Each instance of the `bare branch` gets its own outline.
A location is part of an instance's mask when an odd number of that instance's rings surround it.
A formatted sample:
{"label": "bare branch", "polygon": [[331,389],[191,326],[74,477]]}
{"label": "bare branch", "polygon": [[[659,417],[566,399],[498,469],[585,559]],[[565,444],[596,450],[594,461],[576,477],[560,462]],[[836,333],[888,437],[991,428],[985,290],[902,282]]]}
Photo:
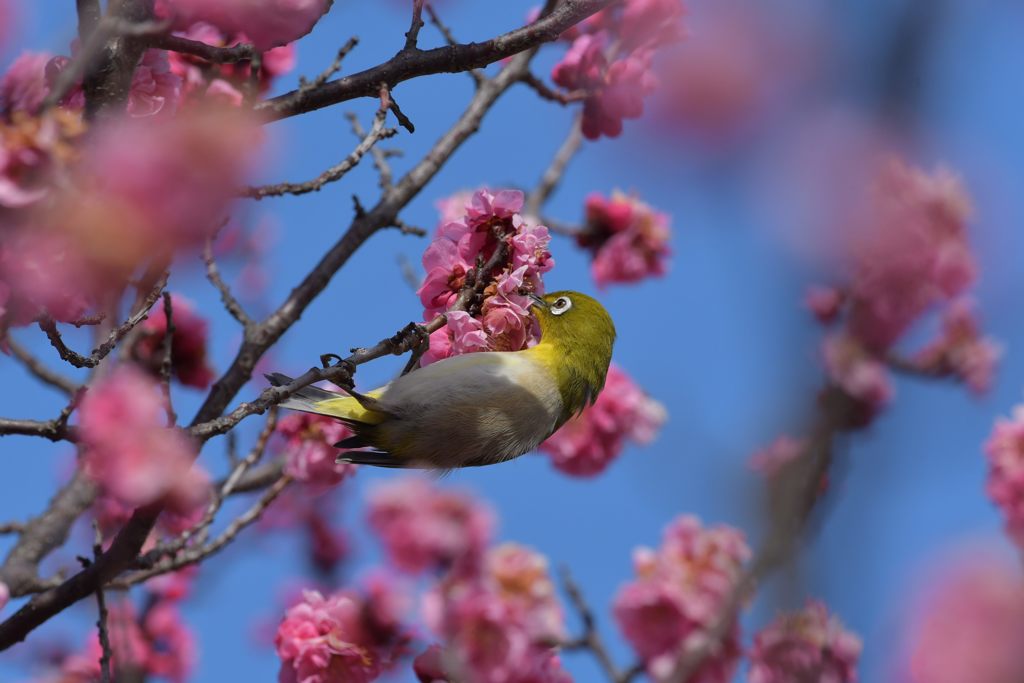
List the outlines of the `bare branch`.
{"label": "bare branch", "polygon": [[163,307],[166,323],[162,345],[163,354],[160,367],[161,387],[164,396],[167,426],[172,427],[177,423],[177,417],[173,408],[170,387],[171,376],[173,367],[173,339],[175,331],[172,301],[170,293],[165,291],[163,295]]}
{"label": "bare branch", "polygon": [[280,196],[286,194],[299,195],[320,190],[324,186],[341,178],[356,166],[366,153],[380,140],[394,136],[397,130],[384,127],[387,111],[393,103],[385,85],[380,86],[381,105],[376,114],[370,131],[343,161],[320,174],[317,178],[299,183],[284,183],[246,188],[242,193],[243,196],[259,199],[269,196]]}
{"label": "bare branch", "polygon": [[5,342],[12,355],[20,361],[28,371],[43,383],[53,387],[68,395],[72,394],[78,389],[78,385],[70,379],[52,370],[11,337],[7,335]]}
{"label": "bare branch", "polygon": [[379,83],[384,82],[393,87],[406,80],[436,73],[454,73],[482,67],[554,40],[568,28],[609,5],[614,0],[564,0],[547,15],[530,24],[483,42],[453,45],[415,52],[402,51],[386,62],[358,73],[325,83],[321,87],[303,92],[298,90],[278,96],[258,105],[256,109],[271,121],[286,118],[361,97],[375,97]]}
{"label": "bare branch", "polygon": [[564,91],[555,89],[549,86],[540,78],[532,73],[526,73],[520,81],[531,88],[543,99],[565,105],[581,101],[587,97],[588,93],[584,90]]}
{"label": "bare branch", "polygon": [[415,133],[415,126],[407,116],[401,110],[397,102],[392,95],[390,99],[389,107],[401,126],[411,133]]}
{"label": "bare branch", "polygon": [[78,19],[78,36],[81,45],[85,45],[101,20],[102,12],[100,6],[99,0],[76,0],[76,7]]}
{"label": "bare branch", "polygon": [[[438,30],[442,35],[449,46],[454,46],[458,44],[449,28],[442,22],[431,3],[426,3],[425,8],[431,22]],[[483,72],[478,69],[470,69],[466,72],[478,86],[482,83],[485,78]]]}
{"label": "bare branch", "polygon": [[526,200],[524,212],[529,215],[538,216],[546,202],[554,192],[561,180],[569,163],[579,150],[582,144],[581,120],[578,116],[574,121],[565,139],[542,176],[536,187],[530,192]]}
{"label": "bare branch", "polygon": [[167,33],[162,33],[148,37],[147,43],[149,47],[161,49],[194,56],[215,64],[230,64],[247,61],[251,62],[257,54],[253,46],[247,43],[241,43],[226,47],[213,46],[202,42]]}
{"label": "bare branch", "polygon": [[229,287],[222,277],[214,257],[213,242],[214,238],[212,237],[206,240],[202,254],[202,258],[206,267],[206,275],[209,282],[218,290],[222,302],[226,310],[244,327],[250,327],[253,323],[241,304],[232,294]]}
{"label": "bare branch", "polygon": [[417,42],[419,33],[424,24],[421,16],[423,8],[423,0],[413,0],[412,5],[412,16],[410,28],[405,34],[406,40],[403,51],[414,52],[418,51]]}
{"label": "bare branch", "polygon": [[65,440],[74,440],[67,428],[66,421],[61,422],[56,419],[43,421],[28,419],[0,418],[0,436],[15,435],[36,436],[48,439],[55,442]]}
{"label": "bare branch", "polygon": [[583,625],[583,634],[578,638],[572,641],[561,643],[560,648],[567,650],[586,650],[592,653],[608,679],[613,683],[630,683],[643,669],[642,663],[624,671],[620,670],[613,660],[609,650],[598,632],[593,611],[585,599],[580,588],[573,579],[568,568],[563,566],[560,572],[564,588],[569,597],[570,601],[579,615]]}
{"label": "bare branch", "polygon": [[341,70],[344,58],[357,46],[359,41],[357,37],[352,37],[339,49],[333,62],[323,71],[310,81],[300,77],[300,90],[313,90],[320,87]]}
{"label": "bare branch", "polygon": [[[393,173],[384,150],[374,144],[370,148],[370,152],[373,158],[374,165],[378,172],[380,188],[385,191],[390,188],[393,182]],[[346,112],[345,116],[349,121],[353,132],[357,139],[364,140],[368,135],[361,125],[357,116],[354,112]]]}
{"label": "bare branch", "polygon": [[[98,630],[98,638],[101,648],[101,655],[99,660],[101,675],[101,683],[111,683],[112,679],[111,672],[112,650],[109,638],[108,627],[108,615],[103,588],[99,585],[96,589],[96,595],[98,610],[97,626]],[[93,521],[95,539],[93,545],[93,563],[102,555],[102,536],[97,522]],[[84,566],[88,566],[88,562],[81,558]]]}
{"label": "bare branch", "polygon": [[0,535],[17,534],[21,534],[26,526],[19,522],[8,522],[6,523],[0,523]]}

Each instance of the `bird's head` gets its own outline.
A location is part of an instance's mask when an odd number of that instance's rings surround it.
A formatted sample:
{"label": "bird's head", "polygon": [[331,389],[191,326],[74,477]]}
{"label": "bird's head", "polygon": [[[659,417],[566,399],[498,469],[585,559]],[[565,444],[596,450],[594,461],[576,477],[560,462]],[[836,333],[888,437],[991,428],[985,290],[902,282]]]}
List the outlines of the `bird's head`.
{"label": "bird's head", "polygon": [[603,387],[610,362],[616,333],[612,320],[605,308],[596,300],[582,293],[571,291],[558,291],[540,297],[534,295],[532,308],[538,319],[541,330],[541,344],[552,348],[553,364],[567,404],[574,413],[593,401]]}

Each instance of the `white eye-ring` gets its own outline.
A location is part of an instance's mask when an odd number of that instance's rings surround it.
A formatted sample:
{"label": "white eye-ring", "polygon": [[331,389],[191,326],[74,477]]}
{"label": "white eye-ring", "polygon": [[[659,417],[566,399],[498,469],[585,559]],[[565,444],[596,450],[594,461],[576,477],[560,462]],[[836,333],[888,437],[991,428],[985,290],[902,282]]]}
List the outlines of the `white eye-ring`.
{"label": "white eye-ring", "polygon": [[553,315],[561,315],[563,314],[572,308],[572,302],[570,298],[565,296],[562,296],[555,300],[550,309]]}

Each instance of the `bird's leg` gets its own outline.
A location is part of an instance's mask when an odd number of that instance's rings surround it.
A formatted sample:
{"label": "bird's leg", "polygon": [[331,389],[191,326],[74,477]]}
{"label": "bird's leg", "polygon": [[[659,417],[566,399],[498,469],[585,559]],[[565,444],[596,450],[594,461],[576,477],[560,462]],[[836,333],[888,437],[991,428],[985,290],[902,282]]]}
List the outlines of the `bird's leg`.
{"label": "bird's leg", "polygon": [[323,369],[329,368],[336,364],[341,364],[344,359],[340,355],[333,353],[320,354],[320,361]]}
{"label": "bird's leg", "polygon": [[419,362],[423,355],[429,348],[430,336],[422,325],[417,325],[410,331],[416,338],[416,342],[413,348],[409,360],[400,375],[408,374],[419,367]]}

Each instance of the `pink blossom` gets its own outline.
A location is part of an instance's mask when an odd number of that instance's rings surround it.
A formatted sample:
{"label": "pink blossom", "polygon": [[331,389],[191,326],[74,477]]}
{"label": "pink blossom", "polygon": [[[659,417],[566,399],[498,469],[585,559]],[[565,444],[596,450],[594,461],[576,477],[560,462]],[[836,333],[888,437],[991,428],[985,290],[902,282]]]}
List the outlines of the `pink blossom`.
{"label": "pink blossom", "polygon": [[685,13],[685,9],[681,0],[627,0],[622,6],[620,23],[615,27],[622,41],[623,49],[631,50],[637,47],[651,47],[680,41],[685,35],[681,21]]}
{"label": "pink blossom", "polygon": [[307,34],[331,6],[333,0],[216,0],[160,0],[157,5],[158,13],[173,19],[177,28],[184,29],[197,22],[206,22],[215,26],[227,34],[242,33],[248,36],[257,49],[263,51],[289,43]]}
{"label": "pink blossom", "polygon": [[750,655],[751,667],[748,676],[749,683],[788,683],[795,680],[811,683],[854,683],[857,679],[856,667],[862,648],[861,640],[854,634],[846,630],[836,617],[830,616],[825,605],[818,601],[809,601],[805,608],[795,613],[781,615],[756,635]]}
{"label": "pink blossom", "polygon": [[453,566],[470,567],[478,565],[491,533],[493,521],[490,511],[477,501],[465,494],[444,490],[422,479],[410,478],[391,482],[376,489],[370,494],[368,505],[368,520],[371,528],[379,537],[390,560],[396,567],[411,573],[421,573],[431,569],[445,568]]}
{"label": "pink blossom", "polygon": [[374,680],[391,665],[402,638],[399,624],[391,622],[379,623],[374,615],[381,614],[372,604],[383,596],[365,596],[353,591],[341,591],[326,597],[316,591],[304,591],[302,601],[290,608],[279,626],[274,640],[277,652],[282,661],[278,680],[282,683],[331,683],[338,681],[365,683]]}
{"label": "pink blossom", "polygon": [[1024,404],[1015,408],[1010,419],[1000,417],[996,421],[991,434],[984,447],[989,464],[989,469],[986,487],[987,494],[1002,511],[1004,517],[1007,532],[1018,545],[1024,548]]}
{"label": "pink blossom", "polygon": [[976,266],[967,241],[966,225],[970,210],[970,202],[959,179],[948,170],[940,169],[930,175],[893,159],[882,167],[877,179],[871,208],[854,246],[854,269],[849,292],[851,303],[849,330],[869,351],[880,352],[888,349],[916,319],[933,306],[963,293],[976,277]]}
{"label": "pink blossom", "polygon": [[59,235],[38,234],[34,231],[26,231],[15,235],[8,235],[6,244],[0,246],[0,282],[6,295],[0,305],[3,309],[1,327],[26,325],[44,314],[58,321],[72,321],[82,317],[94,302],[101,288],[95,274],[74,247]]}
{"label": "pink blossom", "polygon": [[[450,356],[482,350],[518,351],[536,341],[537,334],[525,292],[543,293],[542,275],[554,266],[549,250],[550,236],[545,226],[527,224],[519,213],[523,205],[523,193],[511,190],[479,190],[468,199],[452,199],[451,206],[462,206],[459,216],[440,225],[431,243],[424,252],[423,264],[427,274],[418,292],[424,307],[424,318],[429,320],[442,313],[447,313],[447,325],[431,335],[430,348],[421,361],[425,365]],[[484,300],[475,316],[465,312],[448,310],[456,301],[478,259],[489,260],[498,247],[499,241],[504,242],[508,257],[485,276],[489,284],[483,288]],[[453,211],[446,202],[444,211]]]}
{"label": "pink blossom", "polygon": [[911,636],[908,669],[910,683],[1014,683],[1024,679],[1024,661],[1021,657],[1021,645],[1024,641],[1024,579],[1018,566],[988,553],[973,553],[971,559],[961,559],[943,570],[929,590]]}
{"label": "pink blossom", "polygon": [[299,481],[328,486],[335,485],[354,472],[355,466],[345,463],[335,463],[338,452],[334,444],[352,435],[352,431],[338,420],[324,416],[297,412],[285,416],[278,423],[277,432],[284,437],[286,457],[285,472]]}
{"label": "pink blossom", "polygon": [[196,657],[196,646],[194,636],[183,621],[177,605],[162,599],[146,612],[142,628],[150,647],[145,663],[146,670],[151,675],[166,678],[176,683],[182,683],[188,679],[195,665]]}
{"label": "pink blossom", "polygon": [[[668,677],[681,653],[698,643],[717,618],[725,601],[733,590],[743,565],[751,555],[741,532],[730,527],[704,528],[695,517],[683,516],[673,521],[665,531],[662,546],[656,550],[641,548],[635,552],[634,561],[637,578],[622,588],[615,599],[613,609],[615,617],[626,638],[640,657],[647,663],[649,673],[657,680]],[[707,660],[694,677],[695,681],[725,683],[731,679],[739,656],[738,624],[732,627],[718,652]]]}
{"label": "pink blossom", "polygon": [[307,518],[306,528],[309,551],[309,556],[314,567],[320,572],[327,575],[332,574],[349,554],[350,550],[346,534],[342,529],[337,529],[332,526],[330,520],[323,514],[319,514],[314,510]]}
{"label": "pink blossom", "polygon": [[25,52],[18,57],[0,78],[0,118],[11,119],[14,112],[22,112],[28,114],[34,114],[38,112],[49,90],[46,78],[46,65],[53,56],[46,53]]}
{"label": "pink blossom", "polygon": [[550,577],[548,559],[541,554],[529,548],[513,543],[505,543],[489,551],[486,555],[483,576],[493,590],[522,613],[526,631],[533,642],[555,642],[565,637],[564,621],[554,584]]}
{"label": "pink blossom", "polygon": [[[207,360],[207,321],[196,313],[193,304],[185,298],[175,294],[171,298],[171,318],[174,330],[171,341],[171,358],[173,375],[184,385],[199,388],[207,388],[213,378],[213,371]],[[164,341],[167,329],[167,320],[163,304],[159,301],[140,327],[141,333],[132,349],[134,359],[152,371],[159,372],[164,359]]]}
{"label": "pink blossom", "polygon": [[621,453],[628,439],[644,445],[653,440],[666,418],[666,411],[662,405],[645,394],[635,382],[613,363],[608,372],[605,387],[592,405],[584,409],[580,415],[571,419],[541,445],[540,449],[549,454],[555,467],[566,473],[577,476],[592,476],[600,473]]}
{"label": "pink blossom", "polygon": [[991,385],[996,366],[1001,355],[1001,348],[997,343],[981,335],[973,304],[969,299],[962,298],[954,301],[943,311],[941,335],[915,356],[915,362],[923,368],[950,372],[963,381],[976,393],[984,393]]}
{"label": "pink blossom", "polygon": [[6,606],[10,598],[10,592],[7,584],[0,580],[0,611],[2,611]]}
{"label": "pink blossom", "polygon": [[592,274],[598,285],[602,287],[610,283],[623,283],[636,282],[647,277],[664,275],[666,268],[666,260],[670,253],[668,242],[671,236],[668,217],[635,198],[616,192],[607,199],[596,193],[589,195],[586,201],[586,226],[577,239],[579,245],[593,252]]}
{"label": "pink blossom", "polygon": [[893,390],[888,369],[884,363],[864,348],[856,338],[841,333],[828,336],[823,343],[823,352],[826,369],[832,381],[850,396],[860,401],[872,416],[892,399]]}
{"label": "pink blossom", "polygon": [[163,499],[175,510],[186,512],[203,502],[208,488],[208,478],[201,472],[191,470],[196,447],[182,431],[165,427],[164,400],[153,379],[129,365],[121,365],[90,387],[80,407],[80,430],[82,443],[86,447],[83,464],[86,474],[104,490],[126,505],[136,507]]}
{"label": "pink blossom", "polygon": [[77,139],[85,130],[78,116],[64,111],[57,111],[46,117],[31,117],[19,112],[7,124],[0,117],[0,207],[23,208],[35,203],[47,195],[51,183],[56,175],[66,169],[77,155]]}
{"label": "pink blossom", "polygon": [[838,318],[845,301],[845,292],[834,287],[812,286],[808,290],[805,296],[805,303],[807,307],[822,324],[830,324]]}

